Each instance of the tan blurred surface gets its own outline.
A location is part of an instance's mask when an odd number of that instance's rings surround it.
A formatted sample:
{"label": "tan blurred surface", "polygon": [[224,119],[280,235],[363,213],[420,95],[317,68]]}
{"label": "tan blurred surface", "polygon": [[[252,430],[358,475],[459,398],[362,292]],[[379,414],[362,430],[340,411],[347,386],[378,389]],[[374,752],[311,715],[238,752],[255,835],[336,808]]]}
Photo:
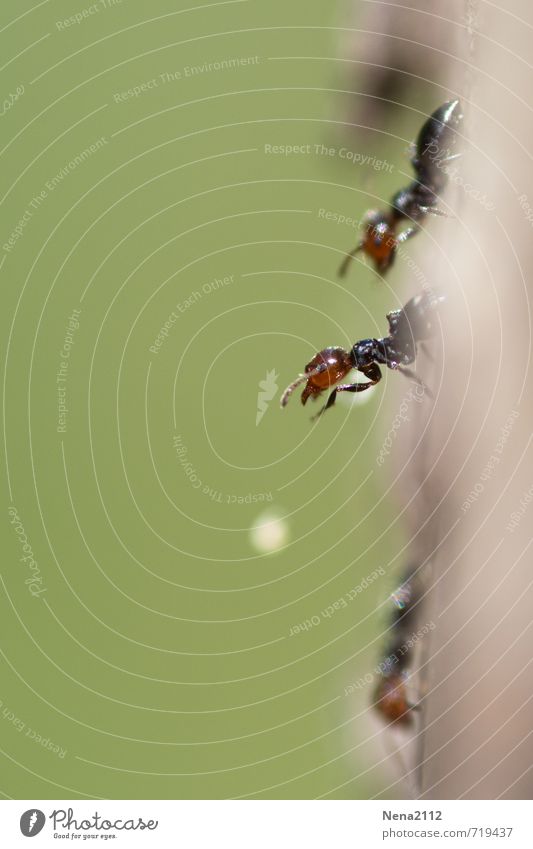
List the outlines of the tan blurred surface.
{"label": "tan blurred surface", "polygon": [[454,90],[462,85],[465,72],[464,58],[465,36],[463,29],[464,4],[462,0],[445,3],[440,0],[406,0],[402,2],[379,2],[375,0],[365,0],[356,6],[349,0],[342,20],[351,26],[342,36],[342,54],[346,62],[345,77],[354,96],[347,98],[344,117],[348,123],[356,122],[362,134],[367,128],[386,132],[394,120],[400,118],[405,105],[417,106],[425,96],[435,97],[436,86],[440,89],[444,101],[450,88]]}
{"label": "tan blurred surface", "polygon": [[[531,357],[531,299],[533,271],[533,222],[527,220],[528,202],[533,207],[533,133],[531,44],[533,35],[533,10],[529,2],[514,0],[501,7],[482,2],[476,21],[476,4],[451,4],[456,14],[476,22],[472,33],[462,26],[459,53],[443,67],[441,53],[427,63],[439,88],[448,73],[450,96],[458,89],[464,106],[464,155],[457,178],[443,200],[452,218],[429,221],[426,232],[411,243],[410,253],[431,286],[447,294],[447,307],[441,312],[442,332],[433,347],[436,364],[421,356],[416,368],[437,396],[434,404],[417,405],[417,419],[399,435],[403,443],[396,467],[395,499],[407,515],[411,558],[425,566],[430,587],[424,616],[438,625],[423,656],[419,684],[423,698],[417,749],[419,789],[424,798],[531,798],[533,791],[533,704],[533,668],[531,664],[532,555],[533,497],[533,485]],[[385,34],[365,43],[377,63],[393,39],[401,44],[407,30],[424,39],[429,13],[447,7],[437,1],[416,14],[397,4],[373,4],[363,27],[370,28],[372,15],[381,15]],[[448,37],[450,24],[433,20],[426,33],[429,55]],[[406,271],[403,275],[406,301],[417,289],[417,281]],[[417,49],[402,61],[421,68]],[[395,402],[398,406],[405,386],[397,386]]]}

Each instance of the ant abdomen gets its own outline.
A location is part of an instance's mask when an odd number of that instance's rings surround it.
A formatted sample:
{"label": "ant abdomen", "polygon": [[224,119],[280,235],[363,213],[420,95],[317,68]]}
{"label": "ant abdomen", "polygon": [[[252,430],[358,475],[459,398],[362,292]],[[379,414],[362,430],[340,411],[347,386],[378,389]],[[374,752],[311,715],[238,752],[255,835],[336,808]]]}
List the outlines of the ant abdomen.
{"label": "ant abdomen", "polygon": [[417,142],[416,156],[413,163],[419,179],[421,183],[432,188],[436,194],[443,190],[447,180],[446,170],[441,167],[440,163],[449,160],[456,141],[456,131],[462,118],[459,99],[444,104],[435,111],[421,128]]}
{"label": "ant abdomen", "polygon": [[333,386],[347,374],[354,367],[349,353],[340,347],[328,347],[315,355],[305,368],[307,383],[301,397],[302,404],[306,403],[308,397],[317,395]]}
{"label": "ant abdomen", "polygon": [[412,706],[408,701],[405,675],[401,672],[397,672],[387,676],[381,677],[374,691],[374,707],[387,723],[393,723],[405,726],[412,726],[414,721]]}

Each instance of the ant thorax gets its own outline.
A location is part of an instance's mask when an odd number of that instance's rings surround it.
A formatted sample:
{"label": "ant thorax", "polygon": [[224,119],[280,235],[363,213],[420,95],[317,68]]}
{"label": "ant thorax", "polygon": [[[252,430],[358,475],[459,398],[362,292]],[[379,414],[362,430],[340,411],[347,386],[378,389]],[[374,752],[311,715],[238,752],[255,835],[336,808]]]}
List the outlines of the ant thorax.
{"label": "ant thorax", "polygon": [[365,368],[377,360],[383,362],[379,348],[380,340],[374,339],[367,339],[357,342],[353,347],[351,353],[351,358],[354,368],[358,369]]}
{"label": "ant thorax", "polygon": [[413,181],[405,188],[396,193],[392,199],[391,206],[394,211],[396,221],[406,219],[415,222],[419,221],[427,215],[427,210],[433,208],[437,202],[437,198],[431,189],[418,180]]}

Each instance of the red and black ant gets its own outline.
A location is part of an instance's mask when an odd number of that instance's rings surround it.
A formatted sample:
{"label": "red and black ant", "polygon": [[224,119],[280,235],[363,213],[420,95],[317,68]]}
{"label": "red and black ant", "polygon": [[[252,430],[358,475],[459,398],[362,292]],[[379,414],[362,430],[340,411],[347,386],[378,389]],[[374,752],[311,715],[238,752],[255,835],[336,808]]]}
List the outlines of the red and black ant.
{"label": "red and black ant", "polygon": [[[365,216],[363,237],[359,244],[348,254],[339,269],[339,275],[344,277],[352,260],[358,252],[362,252],[374,261],[376,270],[384,273],[392,266],[399,246],[418,232],[418,224],[427,214],[444,215],[437,207],[438,197],[446,185],[447,173],[441,166],[461,154],[450,154],[456,140],[456,130],[462,118],[459,100],[444,103],[429,117],[420,130],[411,160],[417,178],[393,196],[388,210],[383,212],[371,210]],[[414,224],[398,234],[397,229],[405,220]]]}
{"label": "red and black ant", "polygon": [[357,342],[349,352],[339,347],[329,347],[317,353],[305,368],[305,372],[286,388],[281,398],[281,407],[286,406],[290,396],[300,384],[307,383],[300,398],[304,405],[309,397],[317,397],[347,375],[352,369],[356,369],[369,378],[367,382],[360,383],[342,384],[334,388],[325,405],[317,415],[332,407],[339,392],[363,392],[376,384],[383,378],[379,364],[398,370],[423,387],[430,394],[420,379],[407,366],[415,361],[418,345],[434,335],[435,308],[442,299],[424,292],[411,299],[404,308],[388,313],[389,335],[380,339],[365,339]]}
{"label": "red and black ant", "polygon": [[395,608],[390,628],[390,641],[379,669],[380,678],[374,691],[373,706],[385,721],[407,727],[412,726],[414,719],[413,713],[417,707],[408,700],[406,680],[412,654],[410,646],[413,633],[413,612],[417,601],[414,590],[413,570],[409,569],[403,584],[390,596]]}

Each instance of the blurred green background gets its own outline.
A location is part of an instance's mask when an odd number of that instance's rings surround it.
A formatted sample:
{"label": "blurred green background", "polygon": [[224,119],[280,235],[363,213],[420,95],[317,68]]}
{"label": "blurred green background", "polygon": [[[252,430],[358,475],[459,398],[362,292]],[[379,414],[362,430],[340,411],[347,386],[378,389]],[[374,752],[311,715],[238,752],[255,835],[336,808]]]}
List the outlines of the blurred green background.
{"label": "blurred green background", "polygon": [[[360,399],[344,399],[314,427],[296,394],[285,411],[279,409],[279,394],[318,349],[385,333],[385,313],[402,303],[396,268],[385,282],[361,262],[341,281],[335,269],[357,239],[357,227],[325,218],[321,209],[358,220],[367,207],[391,196],[407,173],[406,148],[420,121],[411,113],[375,141],[347,125],[343,89],[356,88],[356,69],[340,62],[341,10],[333,4],[278,0],[184,5],[167,2],[27,3],[2,4],[3,98],[20,91],[2,115],[2,334],[5,341],[5,507],[1,607],[1,793],[12,798],[358,798],[402,792],[383,767],[382,731],[367,709],[372,687],[344,691],[378,662],[387,598],[401,562],[402,529],[397,504],[386,495],[393,471],[375,460],[393,414],[387,405],[389,379]],[[42,580],[34,598],[9,507],[15,508]],[[380,567],[387,573],[329,616],[322,613]],[[392,169],[362,163],[363,156],[386,158]],[[317,618],[314,627],[291,636],[294,625]],[[68,411],[59,431],[59,386]],[[273,152],[269,146],[303,146],[299,153]],[[257,424],[259,393],[268,396]],[[8,242],[26,213],[20,236]]]}

